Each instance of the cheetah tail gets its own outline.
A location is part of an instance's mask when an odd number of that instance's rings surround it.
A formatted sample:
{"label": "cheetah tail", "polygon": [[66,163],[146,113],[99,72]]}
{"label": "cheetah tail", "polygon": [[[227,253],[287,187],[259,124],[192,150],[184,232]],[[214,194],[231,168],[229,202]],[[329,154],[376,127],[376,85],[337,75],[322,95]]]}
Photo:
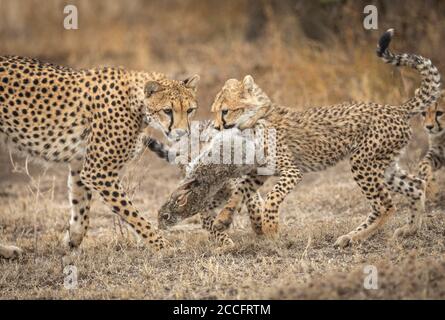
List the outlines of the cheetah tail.
{"label": "cheetah tail", "polygon": [[432,64],[431,60],[428,59],[419,55],[405,53],[401,54],[395,54],[390,51],[388,47],[394,34],[394,29],[389,29],[380,38],[377,49],[377,56],[381,58],[385,63],[389,63],[396,66],[408,66],[417,70],[421,75],[421,85],[415,92],[414,96],[402,104],[403,108],[413,115],[422,112],[424,109],[433,104],[440,98],[441,92],[441,82],[440,75],[437,68]]}
{"label": "cheetah tail", "polygon": [[145,138],[144,139],[144,145],[150,150],[156,154],[156,155],[162,159],[167,160],[165,161],[170,162],[169,156],[170,150],[161,142],[151,137],[147,137]]}

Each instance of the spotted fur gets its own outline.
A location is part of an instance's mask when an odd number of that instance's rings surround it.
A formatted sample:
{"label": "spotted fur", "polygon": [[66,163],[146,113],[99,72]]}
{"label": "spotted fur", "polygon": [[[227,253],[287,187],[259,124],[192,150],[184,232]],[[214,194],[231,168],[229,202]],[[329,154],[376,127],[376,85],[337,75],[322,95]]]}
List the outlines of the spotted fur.
{"label": "spotted fur", "polygon": [[[366,219],[355,230],[338,238],[336,245],[342,247],[367,237],[379,228],[395,211],[390,192],[397,192],[406,196],[410,201],[412,211],[408,223],[396,231],[395,235],[407,235],[416,231],[420,222],[419,213],[424,211],[424,193],[425,183],[420,179],[401,170],[397,164],[397,158],[411,138],[410,118],[437,101],[440,95],[440,76],[435,66],[426,58],[411,54],[394,54],[387,49],[393,34],[393,30],[389,30],[381,37],[377,53],[385,62],[398,66],[409,66],[421,73],[422,81],[413,98],[397,106],[358,102],[350,102],[324,107],[313,107],[301,113],[273,103],[255,82],[251,76],[246,76],[242,82],[235,79],[228,80],[216,97],[212,109],[215,114],[215,126],[220,129],[236,126],[243,128],[251,127],[260,119],[277,131],[276,160],[278,181],[266,197],[263,211],[262,232],[270,237],[278,234],[279,207],[285,198],[300,181],[304,173],[323,170],[338,163],[342,159],[349,158],[353,177],[371,205],[372,210]],[[259,186],[268,178],[261,176],[256,178]]]}
{"label": "spotted fur", "polygon": [[439,192],[438,187],[435,181],[434,172],[445,167],[445,106],[442,104],[434,104],[421,113],[424,119],[424,127],[428,135],[429,144],[429,148],[426,154],[419,164],[419,177],[425,180],[427,184],[427,195],[432,198]]}
{"label": "spotted fur", "polygon": [[71,207],[71,217],[67,243],[72,247],[79,247],[88,228],[90,204],[92,197],[92,191],[96,190],[113,211],[129,224],[134,231],[158,250],[169,244],[152,225],[136,209],[121,186],[119,172],[143,147],[144,136],[143,131],[147,123],[161,130],[170,138],[174,139],[189,131],[189,118],[196,108],[196,87],[199,77],[194,76],[184,81],[171,80],[158,73],[134,72],[119,68],[102,68],[83,70],[76,70],[41,62],[37,60],[14,56],[2,56],[0,60],[0,134],[12,149],[22,152],[26,155],[52,162],[69,163],[70,171],[68,182]]}

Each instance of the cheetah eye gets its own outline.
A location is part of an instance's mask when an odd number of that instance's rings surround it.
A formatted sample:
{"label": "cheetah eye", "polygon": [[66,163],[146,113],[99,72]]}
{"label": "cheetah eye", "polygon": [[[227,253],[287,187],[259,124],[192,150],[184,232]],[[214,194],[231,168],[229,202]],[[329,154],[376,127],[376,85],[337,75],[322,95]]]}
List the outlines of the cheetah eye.
{"label": "cheetah eye", "polygon": [[223,111],[222,109],[221,114],[224,116],[228,114],[228,110],[226,109],[224,110]]}
{"label": "cheetah eye", "polygon": [[438,117],[442,116],[443,115],[443,111],[437,111],[436,114]]}
{"label": "cheetah eye", "polygon": [[196,110],[193,108],[187,110],[187,114],[190,114]]}
{"label": "cheetah eye", "polygon": [[426,116],[426,112],[424,111],[420,113],[422,114],[421,115],[424,117]]}
{"label": "cheetah eye", "polygon": [[167,115],[171,116],[172,114],[172,109],[163,109],[163,112]]}

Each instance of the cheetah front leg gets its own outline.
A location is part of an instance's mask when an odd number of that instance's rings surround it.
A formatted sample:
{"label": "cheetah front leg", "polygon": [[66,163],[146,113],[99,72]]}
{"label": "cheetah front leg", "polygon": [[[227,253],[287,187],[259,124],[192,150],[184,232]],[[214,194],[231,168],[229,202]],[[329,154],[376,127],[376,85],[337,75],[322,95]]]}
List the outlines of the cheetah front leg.
{"label": "cheetah front leg", "polygon": [[159,232],[145,219],[133,205],[124,191],[118,176],[118,172],[96,173],[90,169],[97,167],[87,162],[80,175],[82,182],[87,186],[99,192],[100,195],[106,204],[111,208],[113,212],[121,217],[124,221],[128,223],[133,230],[141,237],[157,250],[170,247],[169,242],[161,236]]}
{"label": "cheetah front leg", "polygon": [[425,211],[425,182],[421,179],[407,173],[398,167],[397,163],[394,163],[386,170],[385,175],[386,185],[391,191],[399,193],[409,198],[410,203],[411,213],[409,216],[407,224],[396,230],[393,237],[413,235],[417,231],[421,224],[421,218]]}
{"label": "cheetah front leg", "polygon": [[91,189],[86,186],[82,181],[80,177],[81,168],[83,164],[79,162],[70,164],[70,170],[68,180],[69,197],[71,208],[71,216],[69,224],[69,229],[65,238],[65,244],[71,248],[77,248],[81,243],[89,227],[89,214],[92,195]]}
{"label": "cheetah front leg", "polygon": [[207,230],[209,233],[211,238],[215,240],[216,242],[220,247],[225,249],[234,247],[234,243],[232,239],[224,232],[221,232],[213,229],[213,224],[215,217],[210,209],[206,211],[200,213],[200,216],[202,224],[203,229]]}
{"label": "cheetah front leg", "polygon": [[223,231],[228,229],[232,223],[235,213],[241,210],[243,204],[243,200],[242,189],[237,187],[227,202],[224,207],[218,214],[215,218],[213,222],[212,227],[215,231]]}
{"label": "cheetah front leg", "polygon": [[264,183],[268,177],[264,176],[247,176],[238,181],[230,198],[217,216],[213,224],[213,229],[220,231],[227,230],[233,221],[234,214],[240,211],[244,203],[247,207],[252,228],[256,234],[261,235],[262,233],[262,223],[263,201],[258,191],[258,190]]}
{"label": "cheetah front leg", "polygon": [[216,241],[216,242],[222,249],[235,247],[232,239],[224,232],[213,229],[213,225],[215,220],[215,214],[214,210],[222,206],[227,198],[231,191],[230,187],[227,185],[217,192],[213,198],[208,204],[205,211],[201,212],[200,215],[202,226],[204,230],[208,231],[211,239]]}
{"label": "cheetah front leg", "polygon": [[438,196],[438,192],[439,188],[438,189],[437,183],[434,177],[433,172],[440,169],[442,165],[442,162],[439,155],[435,154],[431,149],[422,160],[419,164],[419,168],[418,172],[419,178],[423,179],[426,183],[426,196],[430,199],[434,200]]}
{"label": "cheetah front leg", "polygon": [[279,207],[286,197],[301,180],[302,176],[300,171],[296,166],[292,165],[290,159],[282,159],[286,162],[279,166],[280,177],[278,181],[271,191],[267,195],[265,201],[263,217],[262,228],[264,235],[271,237],[275,237],[278,235],[279,219]]}

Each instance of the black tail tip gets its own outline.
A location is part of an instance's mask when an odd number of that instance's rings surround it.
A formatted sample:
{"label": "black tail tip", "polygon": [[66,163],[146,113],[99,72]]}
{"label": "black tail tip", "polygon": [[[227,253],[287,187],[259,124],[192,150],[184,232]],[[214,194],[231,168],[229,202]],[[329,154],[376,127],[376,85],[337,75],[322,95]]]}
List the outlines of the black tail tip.
{"label": "black tail tip", "polygon": [[387,49],[389,45],[394,34],[394,29],[388,29],[380,38],[378,44],[376,52],[379,57],[382,57],[384,53]]}

